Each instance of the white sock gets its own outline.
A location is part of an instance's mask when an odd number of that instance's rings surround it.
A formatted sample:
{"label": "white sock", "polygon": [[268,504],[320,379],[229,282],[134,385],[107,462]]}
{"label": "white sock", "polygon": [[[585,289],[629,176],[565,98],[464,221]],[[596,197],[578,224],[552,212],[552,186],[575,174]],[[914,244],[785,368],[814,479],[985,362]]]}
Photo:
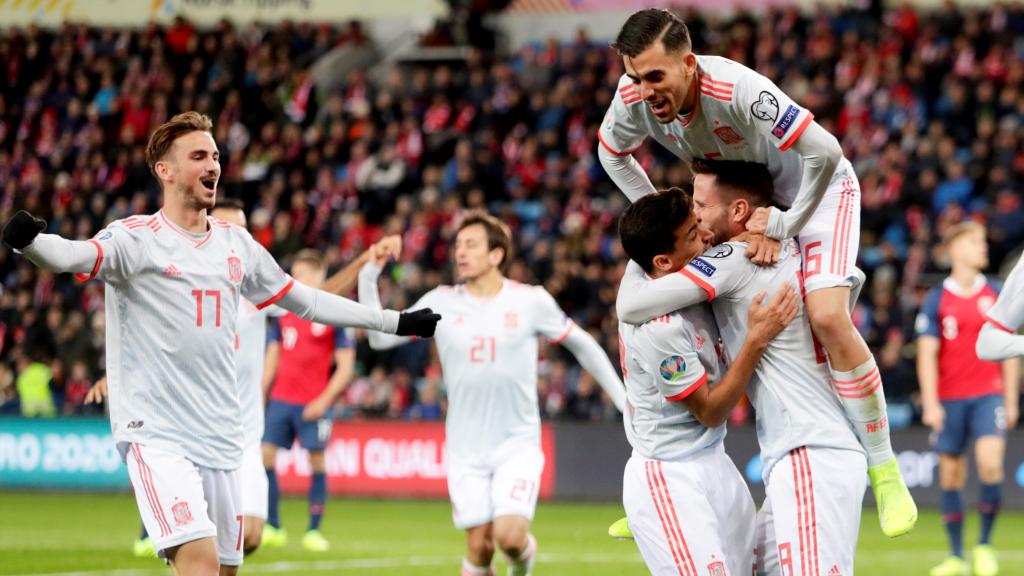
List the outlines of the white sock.
{"label": "white sock", "polygon": [[874,358],[870,357],[868,361],[847,372],[832,370],[833,386],[849,421],[853,424],[856,435],[867,453],[868,466],[875,466],[888,462],[895,457],[891,446],[885,400],[881,377]]}
{"label": "white sock", "polygon": [[461,576],[495,576],[491,566],[480,567],[474,565],[467,559],[463,559],[462,566]]}
{"label": "white sock", "polygon": [[526,549],[516,558],[508,557],[509,565],[509,576],[528,576],[533,565],[533,561],[537,547],[537,543],[535,538],[532,534],[528,534],[528,543]]}

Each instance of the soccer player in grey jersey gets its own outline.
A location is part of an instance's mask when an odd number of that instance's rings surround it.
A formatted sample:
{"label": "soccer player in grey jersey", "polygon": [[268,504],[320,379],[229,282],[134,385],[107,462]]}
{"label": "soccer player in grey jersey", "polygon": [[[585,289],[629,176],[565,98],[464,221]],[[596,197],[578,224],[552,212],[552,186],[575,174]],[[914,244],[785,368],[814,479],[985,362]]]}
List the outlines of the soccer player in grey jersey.
{"label": "soccer player in grey jersey", "polygon": [[[755,297],[749,312],[749,328],[743,345],[726,370],[719,334],[708,304],[697,304],[636,326],[619,322],[620,356],[627,389],[627,408],[623,425],[634,452],[626,465],[623,482],[623,501],[633,533],[648,569],[655,575],[695,574],[697,566],[707,566],[711,574],[749,574],[754,547],[755,513],[752,499],[743,478],[723,449],[726,416],[744,394],[756,366],[770,341],[796,316],[798,299],[793,285],[782,286],[769,305],[761,306],[761,295]],[[619,219],[619,231],[625,253],[653,278],[675,274],[704,249],[710,234],[698,224],[689,195],[675,188],[640,198]]]}
{"label": "soccer player in grey jersey", "polygon": [[847,307],[852,293],[859,291],[863,275],[856,267],[860,228],[860,188],[856,175],[835,137],[814,120],[814,115],[778,88],[771,80],[742,64],[720,57],[693,53],[686,24],[666,9],[640,9],[626,20],[612,46],[621,55],[625,73],[620,77],[612,102],[598,131],[597,155],[609,176],[631,201],[655,190],[633,153],[649,138],[684,161],[711,159],[748,161],[766,165],[774,185],[773,199],[777,205],[755,209],[745,225],[750,234],[745,253],[761,264],[776,261],[782,240],[796,238],[803,253],[807,316],[827,355],[836,380],[852,380],[870,374],[871,387],[843,399],[843,405],[854,418],[868,417],[868,424],[855,429],[866,450],[883,533],[892,537],[908,532],[916,522],[917,512],[891,448],[883,387],[873,356],[851,320]]}
{"label": "soccer player in grey jersey", "polygon": [[55,235],[41,233],[46,223],[21,210],[4,226],[3,241],[39,266],[55,272],[75,272],[84,280],[99,277],[106,283],[107,343],[107,371],[113,436],[127,464],[142,518],[157,547],[179,575],[235,574],[242,561],[243,526],[238,470],[241,465],[244,440],[241,405],[237,385],[234,347],[240,297],[264,307],[274,304],[324,324],[361,327],[397,334],[432,335],[439,316],[430,312],[406,314],[372,308],[295,283],[244,229],[206,215],[214,205],[221,168],[209,118],[193,111],[177,115],[154,131],[147,146],[147,161],[163,192],[163,208],[155,215],[130,217],[113,223],[89,241],[70,241]]}
{"label": "soccer player in grey jersey", "polygon": [[[871,386],[871,376],[834,382],[824,357],[818,353],[802,304],[797,319],[769,344],[751,382],[749,394],[756,411],[756,427],[762,455],[767,496],[759,514],[758,549],[764,554],[759,563],[767,574],[852,574],[867,467],[865,454],[840,403],[840,394],[853,393]],[[722,162],[708,166],[709,173],[699,173],[693,184],[696,215],[712,230],[716,246],[673,275],[647,281],[634,263],[630,264],[619,295],[657,304],[659,315],[695,301],[680,284],[700,286],[704,294],[698,301],[710,300],[728,354],[736,354],[746,334],[746,310],[759,290],[771,290],[783,282],[802,281],[800,251],[795,241],[783,242],[778,264],[758,267],[745,257],[746,221],[755,208],[769,205],[771,180],[762,164]]]}

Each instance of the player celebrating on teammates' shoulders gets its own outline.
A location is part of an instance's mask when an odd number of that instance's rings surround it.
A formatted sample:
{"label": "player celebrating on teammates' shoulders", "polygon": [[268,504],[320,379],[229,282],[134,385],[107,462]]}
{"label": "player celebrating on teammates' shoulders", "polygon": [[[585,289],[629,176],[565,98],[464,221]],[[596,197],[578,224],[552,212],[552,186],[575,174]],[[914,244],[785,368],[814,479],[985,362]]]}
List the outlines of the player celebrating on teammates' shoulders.
{"label": "player celebrating on teammates' shoulders", "polygon": [[1000,313],[993,307],[999,287],[989,282],[982,273],[988,262],[985,227],[975,221],[953,225],[943,238],[951,261],[951,275],[927,294],[916,324],[918,335],[918,372],[923,408],[922,421],[938,433],[935,448],[939,455],[939,479],[942,490],[941,511],[952,555],[931,570],[931,576],[956,576],[965,569],[962,539],[963,505],[960,498],[967,476],[965,453],[969,439],[973,438],[980,485],[979,511],[981,518],[980,538],[972,554],[974,576],[996,576],[999,562],[989,540],[1001,501],[1004,475],[1005,431],[1017,423],[1019,366],[1017,357],[1005,360],[1002,365],[979,358],[974,349],[988,312]]}
{"label": "player celebrating on teammates' shoulders", "polygon": [[163,208],[154,215],[132,217],[112,223],[89,241],[70,241],[55,235],[41,234],[46,223],[21,210],[3,228],[3,241],[39,266],[55,272],[75,272],[84,280],[99,276],[106,284],[106,360],[112,433],[128,469],[141,515],[156,547],[179,575],[235,574],[242,561],[243,525],[239,480],[245,438],[236,378],[235,343],[240,297],[265,307],[275,303],[304,317],[336,326],[356,326],[402,334],[431,336],[440,317],[427,311],[411,314],[377,310],[294,282],[244,229],[206,215],[214,206],[221,165],[209,118],[193,111],[175,116],[154,131],[147,146],[147,161],[163,192]]}
{"label": "player celebrating on teammates' shoulders", "polygon": [[[309,523],[302,540],[304,549],[316,552],[328,551],[330,545],[319,529],[327,499],[327,485],[325,451],[332,432],[332,405],[350,381],[355,363],[354,341],[345,330],[312,322],[291,313],[272,319],[263,375],[263,390],[269,391],[263,446],[263,461],[269,486],[269,511],[264,536],[267,546],[278,547],[284,546],[288,538],[279,518],[279,489],[275,466],[278,448],[290,449],[296,438],[308,452],[312,476],[308,495]],[[300,283],[319,288],[325,282],[326,270],[322,255],[312,248],[299,251],[293,258],[292,274]],[[331,375],[332,359],[335,369]]]}
{"label": "player celebrating on teammates' shoulders", "polygon": [[[864,451],[844,413],[840,397],[874,386],[870,375],[858,381],[833,381],[824,357],[819,353],[801,302],[799,316],[768,344],[748,391],[755,413],[767,495],[758,517],[758,547],[764,555],[758,560],[768,574],[852,574],[867,468]],[[712,231],[714,247],[679,271],[650,281],[635,262],[629,263],[619,291],[619,303],[633,299],[643,303],[650,319],[709,299],[726,349],[731,357],[737,357],[746,334],[747,310],[757,293],[764,289],[773,293],[782,282],[802,281],[802,266],[799,248],[793,239],[782,243],[779,263],[760,267],[744,257],[748,232],[744,227],[756,208],[768,206],[772,195],[772,180],[765,166],[747,161],[695,162],[694,209],[698,219]]]}
{"label": "player celebrating on teammates' shoulders", "polygon": [[[852,289],[858,292],[864,276],[855,266],[859,242],[860,194],[858,181],[837,140],[813,120],[813,114],[794,102],[767,78],[726,58],[693,54],[686,24],[666,10],[646,9],[629,16],[612,45],[622,57],[625,70],[598,134],[598,156],[610,178],[632,201],[655,190],[633,153],[649,136],[683,160],[704,159],[746,160],[767,165],[774,181],[775,204],[790,207],[785,211],[767,206],[754,211],[746,225],[750,234],[746,254],[760,264],[775,262],[782,240],[797,237],[803,254],[807,313],[814,333],[826,350],[835,381],[871,381],[874,387],[843,397],[843,408],[857,425],[855,431],[868,454],[870,476],[877,501],[882,532],[891,537],[911,531],[917,519],[917,509],[900,473],[890,442],[884,394],[875,360],[850,319],[848,308]],[[645,319],[620,306],[621,317],[634,324]]]}
{"label": "player celebrating on teammates' shoulders", "polygon": [[[726,371],[718,329],[709,306],[700,304],[654,319],[640,326],[619,323],[620,350],[629,406],[624,425],[633,453],[626,465],[623,484],[623,501],[638,547],[652,575],[697,574],[697,566],[707,566],[712,574],[749,574],[755,546],[755,511],[753,501],[741,474],[724,451],[725,421],[729,412],[743,396],[757,364],[772,339],[794,318],[798,309],[794,285],[780,287],[770,306],[760,306],[762,294],[755,297],[749,311],[748,331],[739,352]],[[698,224],[689,195],[677,188],[642,197],[625,210],[619,221],[620,238],[626,254],[654,279],[677,272],[703,251],[710,233]]]}
{"label": "player celebrating on teammates' shoulders", "polygon": [[[448,484],[455,526],[467,531],[467,554],[462,567],[462,575],[493,574],[491,564],[496,542],[509,559],[509,575],[530,575],[536,556],[537,542],[529,530],[539,492],[544,456],[541,450],[537,386],[538,335],[566,346],[606,391],[620,411],[624,410],[625,390],[604,350],[588,333],[575,325],[542,287],[519,284],[504,277],[502,270],[510,258],[511,234],[495,217],[482,213],[467,214],[459,225],[454,248],[457,276],[464,284],[438,287],[424,295],[410,310],[429,307],[444,314],[436,339],[449,405],[446,421]],[[379,308],[378,281],[383,260],[365,265],[359,277],[359,301]],[[377,350],[403,345],[410,339],[369,332],[370,346]]]}

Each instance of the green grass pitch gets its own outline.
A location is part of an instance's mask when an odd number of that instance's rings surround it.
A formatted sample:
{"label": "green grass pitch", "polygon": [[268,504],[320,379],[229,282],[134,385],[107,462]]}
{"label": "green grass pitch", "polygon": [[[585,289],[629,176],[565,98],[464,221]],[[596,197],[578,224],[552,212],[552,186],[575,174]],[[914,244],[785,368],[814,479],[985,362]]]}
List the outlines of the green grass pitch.
{"label": "green grass pitch", "polygon": [[[303,551],[298,543],[305,525],[305,503],[298,499],[285,499],[281,511],[292,540],[285,549],[260,551],[248,559],[241,573],[290,575],[323,574],[387,576],[457,574],[463,549],[463,534],[451,527],[448,503],[436,501],[376,501],[335,499],[329,502],[323,528],[333,545],[329,553],[314,555]],[[59,494],[25,492],[0,492],[0,574],[37,574],[133,576],[163,575],[169,573],[157,560],[132,558],[129,549],[139,527],[133,499],[129,495]],[[607,525],[621,515],[621,507],[613,504],[540,503],[534,527],[541,548],[535,575],[602,575],[647,574],[633,543],[614,541],[603,535]],[[878,530],[874,510],[865,508],[857,560],[858,574],[922,575],[945,556],[944,537],[936,512],[924,513],[916,530],[907,537],[888,541]],[[999,519],[995,539],[1005,575],[1024,574],[1024,513],[1004,513]],[[977,533],[976,514],[971,514],[965,532],[968,550]],[[504,574],[504,562],[498,559],[498,574]]]}

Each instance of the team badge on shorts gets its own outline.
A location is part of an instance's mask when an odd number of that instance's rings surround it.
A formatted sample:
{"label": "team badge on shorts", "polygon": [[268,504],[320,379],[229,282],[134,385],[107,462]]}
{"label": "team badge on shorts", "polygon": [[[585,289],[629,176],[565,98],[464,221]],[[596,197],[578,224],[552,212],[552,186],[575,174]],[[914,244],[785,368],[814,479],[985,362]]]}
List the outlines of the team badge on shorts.
{"label": "team badge on shorts", "polygon": [[190,509],[187,502],[178,502],[172,506],[172,512],[177,526],[182,526],[191,522],[193,519]]}
{"label": "team badge on shorts", "polygon": [[659,371],[662,378],[667,381],[674,382],[682,378],[685,372],[686,366],[684,358],[678,355],[667,356],[661,363]]}
{"label": "team badge on shorts", "polygon": [[228,266],[229,280],[234,284],[239,284],[242,280],[243,272],[241,260],[235,256],[230,256],[228,259]]}
{"label": "team badge on shorts", "polygon": [[720,561],[714,561],[707,566],[708,570],[709,576],[727,576],[726,568],[724,562]]}

